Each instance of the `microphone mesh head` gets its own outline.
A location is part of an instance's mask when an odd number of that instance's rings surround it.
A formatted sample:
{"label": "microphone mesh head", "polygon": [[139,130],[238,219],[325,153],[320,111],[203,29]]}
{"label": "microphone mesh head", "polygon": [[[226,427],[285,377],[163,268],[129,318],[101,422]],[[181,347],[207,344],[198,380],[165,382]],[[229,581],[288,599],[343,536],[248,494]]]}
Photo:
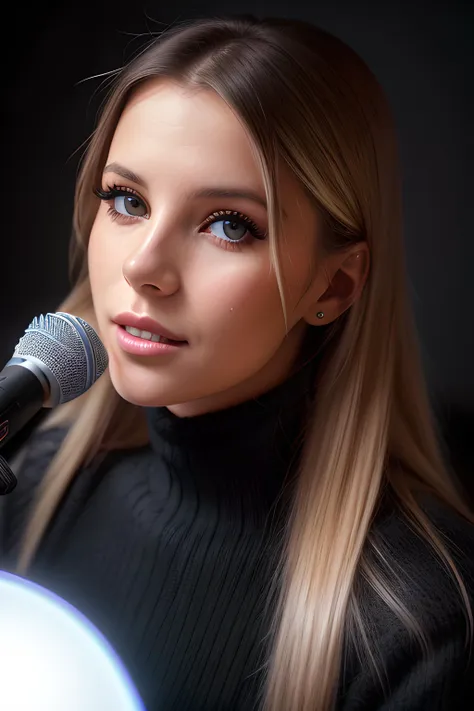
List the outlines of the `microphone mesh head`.
{"label": "microphone mesh head", "polygon": [[15,349],[12,361],[19,359],[28,361],[39,368],[48,381],[51,391],[49,406],[55,406],[70,401],[86,392],[91,386],[104,372],[108,364],[107,352],[95,330],[83,319],[62,312],[36,317],[26,330]]}

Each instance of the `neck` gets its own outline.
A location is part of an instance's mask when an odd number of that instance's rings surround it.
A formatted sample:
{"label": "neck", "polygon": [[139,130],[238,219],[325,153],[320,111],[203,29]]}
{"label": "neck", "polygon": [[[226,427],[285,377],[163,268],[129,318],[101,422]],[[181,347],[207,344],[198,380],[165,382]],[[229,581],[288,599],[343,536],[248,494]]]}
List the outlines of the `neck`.
{"label": "neck", "polygon": [[300,322],[289,333],[281,346],[270,360],[258,371],[248,378],[227,390],[188,402],[175,404],[168,406],[168,410],[178,417],[193,417],[207,413],[224,410],[249,400],[254,399],[273,389],[288,379],[301,364],[301,356],[307,350],[310,342],[314,354],[315,340],[319,341],[320,332],[315,329],[310,329],[304,322]]}
{"label": "neck", "polygon": [[254,522],[267,518],[270,509],[276,504],[286,506],[292,487],[283,486],[291,479],[299,458],[306,420],[314,397],[316,360],[296,368],[286,380],[260,396],[242,402],[220,411],[207,412],[193,417],[179,417],[167,408],[148,408],[147,415],[151,445],[156,457],[160,458],[171,478],[169,486],[177,485],[181,495],[199,503],[199,509],[214,510],[216,506],[225,513],[226,521],[250,516]]}

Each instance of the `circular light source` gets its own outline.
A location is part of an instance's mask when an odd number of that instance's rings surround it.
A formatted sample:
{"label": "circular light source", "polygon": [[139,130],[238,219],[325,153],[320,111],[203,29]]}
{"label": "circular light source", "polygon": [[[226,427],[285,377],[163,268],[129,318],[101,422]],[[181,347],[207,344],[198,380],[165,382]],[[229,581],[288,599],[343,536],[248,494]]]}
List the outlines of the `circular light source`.
{"label": "circular light source", "polygon": [[58,596],[36,584],[0,570],[0,709],[11,711],[146,711],[144,706],[121,660],[105,638],[84,615]]}

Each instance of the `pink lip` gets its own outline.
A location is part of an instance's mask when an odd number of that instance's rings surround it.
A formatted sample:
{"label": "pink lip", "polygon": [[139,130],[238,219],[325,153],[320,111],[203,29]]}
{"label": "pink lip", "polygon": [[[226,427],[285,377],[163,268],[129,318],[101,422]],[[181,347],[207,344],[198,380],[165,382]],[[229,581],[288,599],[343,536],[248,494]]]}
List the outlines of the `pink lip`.
{"label": "pink lip", "polygon": [[177,343],[164,343],[149,341],[129,334],[122,326],[116,325],[116,336],[118,344],[122,350],[133,355],[148,356],[152,356],[168,354],[175,352],[189,345],[185,342]]}
{"label": "pink lip", "polygon": [[[174,334],[159,323],[147,316],[139,316],[130,312],[125,312],[116,316],[113,320],[113,322],[120,326],[129,326],[140,330],[149,332],[156,335],[160,335],[172,340],[180,342],[186,342],[185,338],[176,334]],[[129,335],[131,339],[135,337]]]}

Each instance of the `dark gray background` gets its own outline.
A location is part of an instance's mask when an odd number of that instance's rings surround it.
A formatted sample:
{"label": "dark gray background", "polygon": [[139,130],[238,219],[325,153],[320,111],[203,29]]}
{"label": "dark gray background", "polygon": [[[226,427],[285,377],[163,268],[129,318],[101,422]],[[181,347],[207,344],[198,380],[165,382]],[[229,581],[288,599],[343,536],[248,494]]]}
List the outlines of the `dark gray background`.
{"label": "dark gray background", "polygon": [[391,101],[399,130],[403,170],[407,255],[413,297],[431,395],[458,468],[472,479],[474,420],[474,280],[471,274],[474,264],[472,219],[473,111],[469,102],[473,86],[473,2],[367,2],[335,0],[204,3],[177,2],[168,4],[113,1],[76,4],[48,3],[10,9],[3,18],[4,46],[10,46],[3,61],[4,128],[2,236],[1,324],[0,363],[7,361],[19,336],[35,314],[54,309],[68,290],[67,258],[74,185],[81,144],[91,131],[103,95],[99,92],[100,79],[82,82],[86,77],[116,69],[134,54],[151,34],[174,22],[200,16],[247,12],[298,17],[311,20],[345,40],[366,60],[383,85]]}

